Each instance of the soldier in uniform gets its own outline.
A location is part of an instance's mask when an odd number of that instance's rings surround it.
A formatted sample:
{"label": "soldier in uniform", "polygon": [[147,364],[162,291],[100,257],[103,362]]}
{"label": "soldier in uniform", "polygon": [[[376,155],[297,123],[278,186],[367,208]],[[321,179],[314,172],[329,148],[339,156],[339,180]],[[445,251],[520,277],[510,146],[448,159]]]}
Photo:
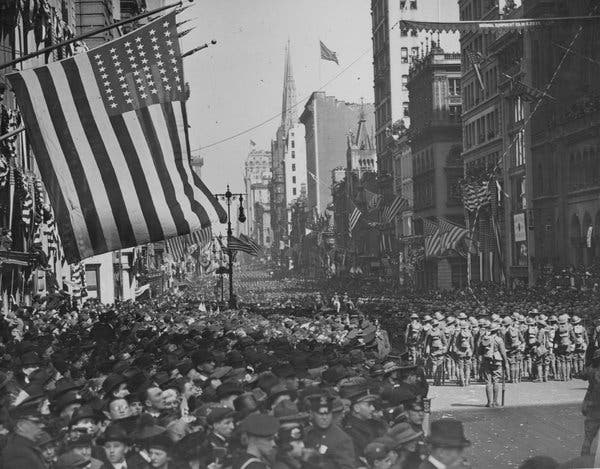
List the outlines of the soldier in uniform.
{"label": "soldier in uniform", "polygon": [[571,321],[573,328],[574,341],[573,362],[573,375],[578,376],[583,372],[586,353],[589,342],[588,334],[585,328],[581,323],[581,318],[574,315]]}
{"label": "soldier in uniform", "polygon": [[[479,378],[479,358],[476,352],[475,347],[472,355],[471,364],[471,379],[476,380]],[[479,330],[479,322],[474,316],[470,316],[469,319],[470,329],[474,340],[474,344],[478,344]]]}
{"label": "soldier in uniform", "polygon": [[572,354],[575,348],[575,339],[571,325],[569,324],[568,315],[564,314],[558,317],[558,326],[555,339],[555,347],[558,369],[558,375],[560,380],[567,381],[571,379],[571,360]]}
{"label": "soldier in uniform", "polygon": [[523,374],[528,376],[532,380],[534,377],[534,370],[533,366],[535,359],[535,352],[538,344],[539,330],[537,324],[531,316],[526,319],[527,328],[525,332],[525,345],[524,368]]}
{"label": "soldier in uniform", "polygon": [[314,449],[329,462],[330,462],[338,469],[354,469],[356,460],[354,446],[352,438],[339,427],[333,423],[333,398],[323,395],[313,396],[309,399],[312,425],[307,433],[305,442],[307,447]]}
{"label": "soldier in uniform", "polygon": [[548,354],[549,349],[554,345],[549,342],[546,330],[547,326],[545,314],[540,314],[537,319],[538,329],[537,344],[534,350],[534,362],[536,369],[536,380],[539,382],[546,382],[548,378],[549,361]]}
{"label": "soldier in uniform", "polygon": [[524,349],[524,343],[522,335],[518,325],[514,323],[511,317],[508,316],[503,319],[503,324],[505,327],[505,343],[510,370],[509,379],[511,383],[518,383],[521,379],[521,367],[522,353]]}
{"label": "soldier in uniform", "polygon": [[444,360],[448,345],[446,337],[440,325],[439,320],[433,318],[432,323],[432,327],[427,336],[425,343],[425,354],[429,357],[431,364],[431,371],[434,382],[432,383],[437,386],[441,385]]}
{"label": "soldier in uniform", "polygon": [[546,329],[546,333],[549,341],[552,345],[548,352],[548,356],[550,371],[551,376],[555,379],[557,379],[557,371],[556,362],[555,347],[554,347],[557,328],[557,319],[556,315],[550,315],[548,319],[548,325]]}
{"label": "soldier in uniform", "polygon": [[446,354],[445,363],[445,367],[447,374],[449,380],[455,380],[457,377],[456,363],[455,356],[456,358],[455,352],[453,348],[454,340],[455,333],[457,332],[458,328],[456,324],[456,318],[453,316],[448,316],[443,330],[448,342],[448,350]]}
{"label": "soldier in uniform", "polygon": [[508,374],[508,360],[503,339],[500,335],[500,325],[497,323],[491,323],[489,330],[484,332],[481,336],[478,345],[478,350],[481,357],[482,369],[486,384],[486,392],[487,402],[486,407],[495,407],[499,406],[498,397],[500,389],[500,383],[505,367]]}
{"label": "soldier in uniform", "polygon": [[419,363],[422,358],[422,345],[423,327],[419,320],[418,314],[413,313],[410,317],[411,321],[408,325],[405,332],[405,344],[408,351],[408,359],[410,363],[415,364]]}
{"label": "soldier in uniform", "polygon": [[457,372],[459,385],[463,386],[467,386],[470,384],[471,372],[471,360],[473,355],[474,345],[474,339],[470,329],[468,321],[463,320],[460,325],[460,330],[455,335],[453,345],[452,347],[457,358]]}

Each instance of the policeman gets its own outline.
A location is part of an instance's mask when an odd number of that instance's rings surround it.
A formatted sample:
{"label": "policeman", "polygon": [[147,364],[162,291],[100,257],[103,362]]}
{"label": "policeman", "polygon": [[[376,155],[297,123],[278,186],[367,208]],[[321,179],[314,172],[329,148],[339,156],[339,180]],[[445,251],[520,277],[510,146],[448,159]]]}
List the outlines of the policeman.
{"label": "policeman", "polygon": [[509,374],[508,363],[504,342],[500,335],[500,325],[494,321],[490,326],[488,331],[484,332],[481,336],[478,346],[479,353],[481,357],[482,370],[486,384],[486,392],[487,402],[486,407],[499,407],[498,398],[500,387],[500,381],[505,368]]}

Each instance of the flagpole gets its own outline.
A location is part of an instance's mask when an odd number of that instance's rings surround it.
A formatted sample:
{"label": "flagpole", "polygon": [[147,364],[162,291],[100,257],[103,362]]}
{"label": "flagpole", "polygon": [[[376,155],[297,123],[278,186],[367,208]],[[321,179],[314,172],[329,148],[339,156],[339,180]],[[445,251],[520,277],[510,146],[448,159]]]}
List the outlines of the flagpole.
{"label": "flagpole", "polygon": [[[143,13],[134,17],[125,19],[115,23],[92,30],[70,39],[65,40],[59,43],[22,56],[18,58],[3,64],[0,64],[0,70],[7,68],[22,62],[65,46],[89,37],[96,35],[111,29],[131,23],[152,15],[174,7],[178,7],[183,4],[183,0],[181,0],[176,3],[157,8]],[[194,0],[187,0],[191,2]]]}

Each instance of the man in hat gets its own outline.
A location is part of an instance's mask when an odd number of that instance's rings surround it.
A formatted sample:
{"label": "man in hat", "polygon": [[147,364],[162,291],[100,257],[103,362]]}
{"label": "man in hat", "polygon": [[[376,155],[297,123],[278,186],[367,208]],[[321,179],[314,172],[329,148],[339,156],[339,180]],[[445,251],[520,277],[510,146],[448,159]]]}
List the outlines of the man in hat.
{"label": "man in hat", "polygon": [[370,469],[389,469],[395,466],[399,456],[395,450],[395,442],[388,437],[382,437],[374,440],[365,447],[364,454],[364,458],[367,462]]}
{"label": "man in hat", "polygon": [[0,466],[4,469],[45,469],[46,467],[42,454],[37,445],[38,439],[43,435],[44,426],[40,410],[44,397],[44,395],[30,397],[17,406],[11,409],[10,414],[13,423],[6,444],[0,453]]}
{"label": "man in hat", "polygon": [[573,362],[573,375],[578,376],[583,372],[585,364],[585,357],[589,342],[588,334],[587,331],[583,325],[580,317],[575,315],[571,320],[573,328],[574,341]]}
{"label": "man in hat", "polygon": [[593,440],[596,436],[600,427],[600,350],[596,350],[591,358],[590,364],[585,370],[582,377],[588,381],[588,388],[582,404],[582,413],[584,416],[584,438],[581,451],[582,456],[591,454],[591,445]]}
{"label": "man in hat", "polygon": [[377,394],[372,394],[366,386],[349,396],[351,403],[350,413],[345,417],[343,429],[353,440],[355,452],[357,457],[363,456],[364,449],[369,442],[383,435],[387,429],[385,423],[374,419],[375,409],[374,403],[378,398]]}
{"label": "man in hat", "polygon": [[274,417],[262,414],[250,414],[239,424],[239,430],[241,434],[245,435],[246,447],[245,453],[243,454],[234,461],[233,469],[269,469],[274,456],[275,446],[275,438],[279,429],[279,421]]}
{"label": "man in hat", "polygon": [[423,327],[419,320],[419,316],[414,312],[410,317],[411,321],[407,326],[404,337],[406,346],[409,354],[409,361],[415,365],[421,358],[422,354]]}
{"label": "man in hat", "polygon": [[465,438],[463,426],[460,421],[453,419],[440,419],[432,423],[431,428],[431,433],[427,440],[430,447],[430,453],[427,459],[420,464],[419,469],[444,469],[458,466],[463,459],[464,450],[471,445],[470,441]]}
{"label": "man in hat", "polygon": [[520,383],[522,370],[521,369],[522,356],[525,346],[524,340],[518,324],[514,322],[511,317],[507,316],[502,321],[505,328],[505,342],[510,370],[509,380],[513,383]]}
{"label": "man in hat", "polygon": [[127,459],[127,453],[128,453],[131,441],[125,430],[117,423],[110,423],[107,427],[103,434],[98,438],[97,443],[104,447],[106,459],[105,465],[107,469],[128,469],[129,465]]}
{"label": "man in hat", "polygon": [[309,397],[312,427],[307,431],[305,442],[307,447],[315,449],[321,455],[334,464],[337,469],[354,469],[356,460],[354,446],[352,438],[339,427],[333,423],[333,398],[325,395],[317,395]]}
{"label": "man in hat", "polygon": [[456,357],[457,373],[458,381],[461,386],[467,386],[470,384],[471,362],[474,349],[474,339],[469,327],[469,323],[465,320],[460,323],[459,329],[454,335],[454,339],[452,349]]}
{"label": "man in hat", "polygon": [[215,452],[220,452],[224,454],[228,454],[230,441],[235,427],[233,418],[234,418],[235,411],[228,407],[216,407],[211,409],[206,419],[210,429],[207,438]]}
{"label": "man in hat", "polygon": [[420,449],[423,442],[424,436],[422,431],[415,431],[408,422],[403,422],[391,428],[387,435],[390,438],[394,441],[394,448],[398,456],[398,461],[394,467],[405,469],[417,469],[421,462],[421,456]]}
{"label": "man in hat", "polygon": [[497,323],[492,323],[484,335],[481,336],[478,348],[481,359],[482,370],[486,384],[486,392],[487,402],[486,407],[496,407],[499,405],[498,400],[500,389],[500,382],[505,368],[509,372],[504,340],[500,336],[500,325]]}
{"label": "man in hat", "polygon": [[556,333],[554,347],[556,352],[557,368],[559,379],[563,381],[567,381],[571,379],[571,361],[572,355],[575,349],[575,339],[572,326],[569,322],[569,318],[567,314],[563,314],[558,317],[558,325]]}
{"label": "man in hat", "polygon": [[444,369],[444,362],[446,353],[448,349],[448,345],[447,338],[442,328],[438,319],[437,318],[432,320],[432,328],[428,333],[425,342],[425,355],[429,357],[431,364],[431,372],[434,380],[433,384],[437,386],[441,385],[442,377],[445,372]]}

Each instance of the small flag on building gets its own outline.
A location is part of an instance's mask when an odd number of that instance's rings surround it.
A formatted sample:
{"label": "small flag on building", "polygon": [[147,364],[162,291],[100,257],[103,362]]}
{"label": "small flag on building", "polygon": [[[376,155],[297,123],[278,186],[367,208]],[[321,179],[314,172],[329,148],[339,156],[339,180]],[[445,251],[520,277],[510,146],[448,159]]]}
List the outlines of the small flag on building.
{"label": "small flag on building", "polygon": [[468,232],[465,228],[458,225],[444,218],[438,218],[440,232],[441,234],[441,252],[445,252],[448,250],[456,250],[458,243],[467,236]]}
{"label": "small flag on building", "polygon": [[362,213],[358,208],[352,201],[351,203],[351,208],[353,208],[349,218],[349,230],[350,236],[351,236],[354,229],[361,217]]}
{"label": "small flag on building", "polygon": [[338,66],[339,64],[338,58],[336,53],[337,52],[335,52],[331,50],[321,41],[320,42],[321,59],[335,62]]}
{"label": "small flag on building", "polygon": [[479,52],[475,52],[471,50],[467,50],[466,53],[474,69],[480,85],[482,91],[485,91],[485,87],[481,73],[481,64],[483,61],[483,57]]}

